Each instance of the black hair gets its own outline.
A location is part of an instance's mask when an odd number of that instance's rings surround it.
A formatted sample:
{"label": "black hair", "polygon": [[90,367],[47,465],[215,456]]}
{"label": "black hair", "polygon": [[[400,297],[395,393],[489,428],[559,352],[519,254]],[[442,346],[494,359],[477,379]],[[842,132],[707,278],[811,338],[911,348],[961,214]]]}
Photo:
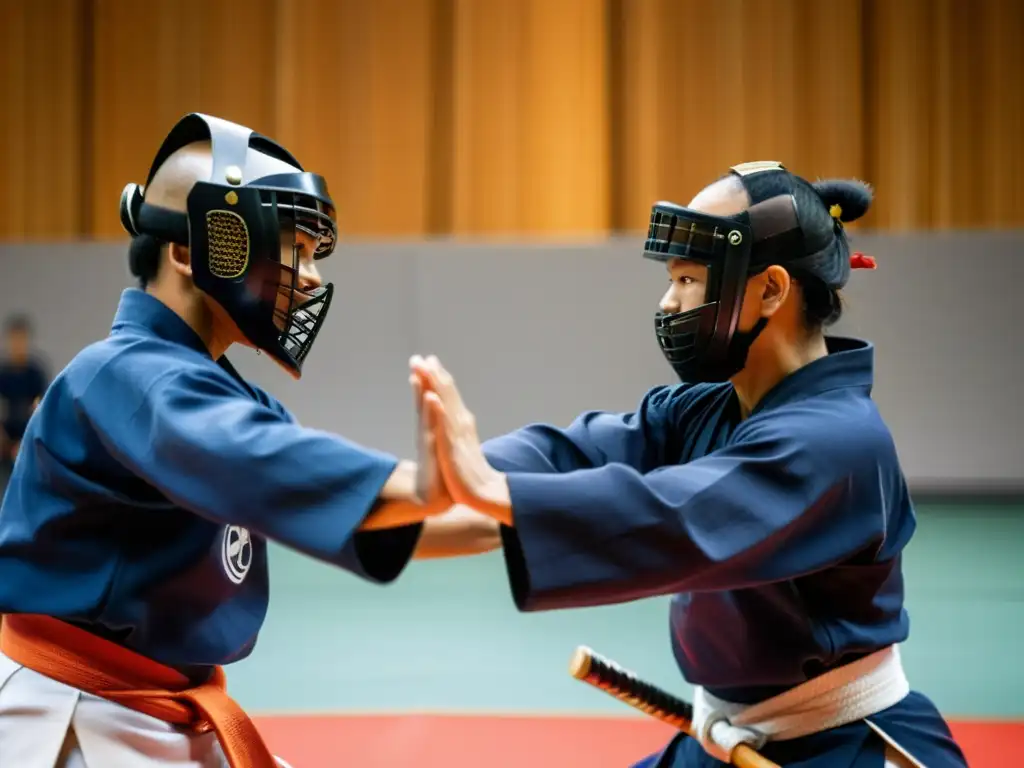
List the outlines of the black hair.
{"label": "black hair", "polygon": [[32,330],[32,325],[30,319],[25,315],[11,315],[5,320],[4,329],[6,334],[19,333],[30,334]]}
{"label": "black hair", "polygon": [[859,219],[869,210],[873,195],[871,187],[863,181],[832,179],[810,182],[789,172],[754,175],[745,181],[752,205],[788,192],[791,184],[804,241],[804,253],[794,255],[781,264],[802,287],[805,306],[805,321],[811,331],[832,325],[840,319],[843,309],[840,293],[850,276],[850,248],[843,224]]}
{"label": "black hair", "polygon": [[157,238],[146,234],[134,236],[129,247],[128,259],[130,272],[138,281],[140,288],[144,289],[158,276],[164,243]]}

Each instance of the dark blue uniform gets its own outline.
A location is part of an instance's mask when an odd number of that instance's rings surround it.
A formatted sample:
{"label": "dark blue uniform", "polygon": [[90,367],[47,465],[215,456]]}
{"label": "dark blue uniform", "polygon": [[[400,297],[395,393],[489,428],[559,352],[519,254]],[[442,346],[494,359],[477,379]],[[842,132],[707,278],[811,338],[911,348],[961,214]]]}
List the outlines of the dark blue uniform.
{"label": "dark blue uniform", "polygon": [[[600,605],[671,594],[671,644],[684,679],[726,700],[747,704],[763,700],[831,669],[907,639],[908,631],[900,555],[915,530],[915,515],[891,435],[872,402],[873,348],[862,341],[832,338],[829,354],[785,379],[743,420],[731,383],[653,388],[633,414],[585,413],[565,430],[538,424],[484,444],[491,464],[508,475],[516,529],[502,529],[507,566],[516,605],[527,611]],[[882,743],[863,722],[825,733],[767,746],[764,755],[788,765],[881,767]],[[940,715],[925,697],[914,695],[872,719],[931,768],[965,764]],[[664,766],[717,765],[695,740],[685,738],[664,754]]]}
{"label": "dark blue uniform", "polygon": [[34,401],[43,395],[47,386],[47,373],[40,362],[31,359],[21,366],[8,361],[0,365],[0,410],[3,414],[2,427],[9,438],[14,441],[20,440],[27,425]]}
{"label": "dark blue uniform", "polygon": [[6,470],[10,464],[10,448],[21,440],[31,414],[34,401],[43,396],[48,382],[46,370],[39,361],[31,359],[22,364],[15,364],[9,361],[0,364],[0,427],[4,431],[0,438],[0,448],[4,455],[0,457],[0,469]]}
{"label": "dark blue uniform", "polygon": [[54,381],[29,424],[0,513],[0,613],[41,613],[72,622],[165,664],[183,669],[231,662],[246,656],[253,647],[269,604],[266,540],[272,540],[381,584],[396,579],[412,555],[421,526],[374,532],[357,532],[398,461],[395,457],[358,446],[335,435],[300,426],[277,400],[241,379],[225,361],[215,362],[193,330],[158,300],[134,288],[124,293],[109,337],[83,350]]}

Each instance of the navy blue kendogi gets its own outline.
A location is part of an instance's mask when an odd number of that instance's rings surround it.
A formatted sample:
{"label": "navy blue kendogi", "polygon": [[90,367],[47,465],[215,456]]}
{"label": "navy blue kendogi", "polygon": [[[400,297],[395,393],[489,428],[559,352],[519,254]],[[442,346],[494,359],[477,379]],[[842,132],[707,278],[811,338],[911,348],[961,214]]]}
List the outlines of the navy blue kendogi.
{"label": "navy blue kendogi", "polygon": [[[745,366],[747,351],[766,323],[760,321],[750,333],[736,331],[746,280],[770,264],[782,264],[812,289],[834,290],[846,283],[851,258],[839,220],[824,226],[825,245],[801,223],[816,206],[826,221],[830,204],[858,207],[849,190],[835,184],[815,190],[774,163],[735,169],[749,192],[751,209],[734,217],[718,217],[670,204],[655,205],[645,255],[659,260],[684,259],[707,265],[710,275],[705,303],[695,309],[659,315],[655,326],[663,352],[684,383],[651,389],[632,413],[585,412],[566,429],[538,423],[483,444],[489,464],[506,475],[515,527],[502,529],[508,573],[516,605],[525,612],[602,605],[672,594],[669,620],[672,648],[683,678],[725,702],[756,704],[905,640],[909,635],[901,556],[915,529],[914,509],[892,437],[870,397],[874,378],[872,344],[852,338],[827,337],[827,354],[786,376],[745,415],[730,379]],[[952,768],[967,765],[939,712],[923,694],[914,692],[867,718],[789,740],[768,741],[761,754],[783,766],[807,768],[882,768],[885,746],[880,730],[928,768]],[[641,765],[668,768],[723,765],[696,740],[682,736]]]}
{"label": "navy blue kendogi", "polygon": [[[83,349],[56,378],[26,429],[20,454],[0,511],[0,614],[35,614],[57,618],[200,679],[212,667],[245,658],[254,646],[268,606],[267,540],[273,540],[378,584],[395,580],[411,558],[422,526],[411,525],[384,530],[360,531],[399,459],[301,424],[272,396],[242,379],[226,359],[213,360],[204,341],[180,316],[142,289],[125,290],[108,337]],[[297,377],[323,321],[333,288],[328,284],[295,301],[297,264],[281,264],[282,242],[300,232],[317,244],[316,259],[332,253],[336,239],[334,209],[322,178],[302,168],[281,146],[244,128],[213,118],[190,114],[172,130],[154,162],[150,178],[172,152],[194,141],[213,138],[213,178],[228,184],[198,182],[188,197],[188,215],[146,204],[140,189],[130,185],[122,202],[122,219],[134,238],[190,245],[195,285],[220,302],[251,343]],[[296,172],[242,183],[250,147],[295,166]],[[283,312],[276,300],[289,296]]]}
{"label": "navy blue kendogi", "polygon": [[124,292],[109,337],[83,350],[55,380],[30,423],[0,515],[0,612],[58,616],[161,662],[178,667],[229,663],[249,654],[263,622],[268,602],[267,538],[371,580],[385,583],[397,577],[412,555],[418,527],[357,533],[398,459],[349,442],[335,435],[300,426],[277,400],[212,359],[194,330],[158,300],[133,287]]}

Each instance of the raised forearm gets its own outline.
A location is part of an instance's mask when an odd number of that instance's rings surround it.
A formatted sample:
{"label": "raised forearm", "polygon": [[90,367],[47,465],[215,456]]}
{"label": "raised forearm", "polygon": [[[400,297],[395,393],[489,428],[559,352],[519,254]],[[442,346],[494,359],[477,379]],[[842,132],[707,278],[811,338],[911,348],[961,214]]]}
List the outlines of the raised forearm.
{"label": "raised forearm", "polygon": [[445,513],[426,520],[414,555],[415,559],[430,559],[481,554],[501,548],[501,539],[498,523],[491,518],[467,507],[455,506]]}
{"label": "raised forearm", "polygon": [[378,501],[359,529],[365,531],[393,528],[420,523],[443,512],[451,506],[451,501],[444,499],[423,503],[418,500],[416,490],[416,481],[417,465],[412,461],[400,461],[380,491]]}

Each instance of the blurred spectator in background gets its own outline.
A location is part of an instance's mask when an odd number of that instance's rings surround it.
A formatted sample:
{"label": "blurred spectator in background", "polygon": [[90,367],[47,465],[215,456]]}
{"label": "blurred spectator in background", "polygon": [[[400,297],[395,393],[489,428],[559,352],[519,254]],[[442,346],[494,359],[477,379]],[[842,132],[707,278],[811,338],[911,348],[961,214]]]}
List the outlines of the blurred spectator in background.
{"label": "blurred spectator in background", "polygon": [[33,351],[31,322],[24,315],[8,318],[4,327],[6,346],[6,355],[0,362],[0,484],[8,477],[32,411],[48,385],[48,377],[45,365]]}

